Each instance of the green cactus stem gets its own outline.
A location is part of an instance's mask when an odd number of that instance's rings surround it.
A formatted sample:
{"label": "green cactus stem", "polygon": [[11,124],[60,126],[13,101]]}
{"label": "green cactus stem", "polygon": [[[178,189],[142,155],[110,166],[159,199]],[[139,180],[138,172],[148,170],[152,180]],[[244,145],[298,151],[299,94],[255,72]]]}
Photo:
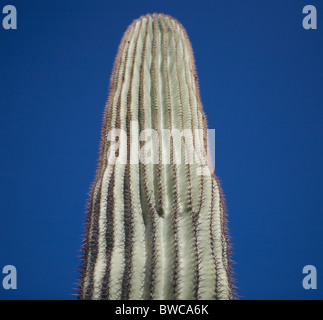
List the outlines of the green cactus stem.
{"label": "green cactus stem", "polygon": [[155,14],[143,16],[132,23],[123,36],[115,62],[110,82],[110,89],[104,117],[97,174],[92,186],[88,209],[78,299],[173,299],[235,299],[231,268],[230,252],[224,200],[219,182],[210,163],[206,118],[202,106],[191,45],[185,30],[179,22],[167,15]]}

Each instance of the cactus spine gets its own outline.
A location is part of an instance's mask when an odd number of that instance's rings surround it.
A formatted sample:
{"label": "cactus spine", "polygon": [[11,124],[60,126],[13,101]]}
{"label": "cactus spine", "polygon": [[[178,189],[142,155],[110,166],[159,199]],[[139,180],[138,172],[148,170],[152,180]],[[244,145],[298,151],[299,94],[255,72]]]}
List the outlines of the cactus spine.
{"label": "cactus spine", "polygon": [[[121,42],[110,81],[109,97],[104,117],[98,168],[89,201],[78,299],[233,299],[234,295],[231,273],[230,254],[224,203],[220,185],[209,164],[206,118],[202,109],[192,49],[184,28],[173,18],[161,14],[145,15],[134,21],[127,30]],[[187,161],[192,151],[199,158],[207,159],[208,174],[198,174],[199,164]],[[202,135],[194,134],[195,129],[202,129]],[[149,128],[157,135],[149,135]],[[151,147],[149,152],[145,152],[147,146]],[[172,132],[168,137],[164,132]]]}

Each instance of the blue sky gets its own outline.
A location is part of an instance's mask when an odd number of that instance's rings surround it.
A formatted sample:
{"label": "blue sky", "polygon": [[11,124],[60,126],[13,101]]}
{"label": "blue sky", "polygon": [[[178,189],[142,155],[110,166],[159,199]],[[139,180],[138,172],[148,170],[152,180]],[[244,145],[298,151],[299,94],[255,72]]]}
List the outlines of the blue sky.
{"label": "blue sky", "polygon": [[[4,30],[0,24],[0,176],[0,299],[72,299],[78,276],[79,254],[85,219],[85,209],[89,188],[95,173],[103,111],[107,97],[110,74],[119,43],[126,28],[133,20],[146,13],[160,12],[172,15],[184,25],[192,43],[196,61],[202,100],[210,128],[215,129],[215,167],[226,196],[235,263],[236,283],[241,299],[323,299],[323,247],[322,165],[323,151],[323,59],[323,5],[319,0],[207,1],[106,1],[100,0],[58,1],[48,0],[44,1],[0,0],[0,10],[7,4],[15,5],[18,13],[18,30]],[[17,268],[17,290],[8,291],[2,288],[2,267],[10,264]],[[317,30],[306,30],[302,27],[303,7],[309,4],[317,7]],[[314,265],[317,270],[317,290],[305,290],[302,286],[304,265]]]}

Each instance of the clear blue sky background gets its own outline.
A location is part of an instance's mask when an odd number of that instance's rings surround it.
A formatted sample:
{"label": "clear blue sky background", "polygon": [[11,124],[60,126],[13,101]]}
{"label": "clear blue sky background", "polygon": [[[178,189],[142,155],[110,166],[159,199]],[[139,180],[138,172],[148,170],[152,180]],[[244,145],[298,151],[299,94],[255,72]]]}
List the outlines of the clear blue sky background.
{"label": "clear blue sky background", "polygon": [[[0,299],[72,299],[78,276],[79,254],[85,218],[85,207],[89,187],[94,177],[98,152],[102,117],[113,63],[121,37],[132,20],[146,13],[159,12],[170,14],[179,20],[186,28],[194,49],[200,83],[201,95],[210,128],[215,128],[215,167],[226,195],[233,247],[238,293],[242,299],[323,299],[323,208],[322,204],[323,106],[323,1],[278,0],[172,1],[112,1],[86,0],[70,1],[36,0],[32,1],[0,0],[0,7],[9,4],[15,5],[18,12],[18,29],[6,31],[0,26],[0,223],[0,281],[2,268],[9,264],[16,266],[18,273],[18,290],[5,291],[0,284]],[[318,15],[318,30],[304,30],[302,26],[302,8],[308,4],[316,5]],[[308,264],[316,266],[318,274],[318,290],[304,290],[302,286],[302,268]]]}

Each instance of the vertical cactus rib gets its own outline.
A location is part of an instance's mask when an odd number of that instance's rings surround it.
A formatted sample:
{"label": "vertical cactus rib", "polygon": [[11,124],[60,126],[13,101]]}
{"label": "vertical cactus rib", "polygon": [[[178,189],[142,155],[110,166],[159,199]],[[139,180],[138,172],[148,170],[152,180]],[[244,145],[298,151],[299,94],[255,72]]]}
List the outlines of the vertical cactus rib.
{"label": "vertical cactus rib", "polygon": [[[152,168],[151,164],[146,164],[147,159],[145,154],[143,154],[142,164],[140,162],[141,182],[141,194],[142,204],[144,207],[144,218],[146,222],[146,243],[150,243],[151,247],[148,250],[146,262],[146,273],[145,290],[144,294],[146,299],[154,299],[156,296],[156,291],[158,276],[158,269],[159,251],[158,236],[157,213],[155,207],[155,197],[153,188],[154,180],[153,182]],[[144,40],[144,46],[141,57],[139,88],[139,127],[141,132],[145,132],[145,128],[151,128],[151,112],[150,108],[146,108],[146,105],[151,105],[150,96],[151,98],[151,92],[150,81],[146,79],[151,79],[148,70],[150,70],[151,60],[151,54],[149,53],[151,33],[147,31],[151,29],[152,20],[148,17],[143,19],[146,24],[146,30]],[[144,143],[142,140],[140,147],[144,147]],[[141,135],[143,140],[145,140],[145,135]]]}
{"label": "vertical cactus rib", "polygon": [[[193,295],[189,298],[200,299],[200,293],[202,281],[201,268],[201,244],[199,240],[200,234],[200,213],[202,204],[203,188],[203,176],[197,175],[198,165],[193,163],[192,168],[192,185],[194,186],[192,190],[192,208],[190,213],[192,221],[192,226],[194,246],[194,288]],[[200,141],[200,136],[196,134],[195,129],[201,129],[198,119],[198,108],[195,83],[193,81],[193,68],[192,61],[190,61],[190,55],[187,41],[183,33],[182,27],[180,31],[181,35],[181,39],[183,50],[183,58],[187,90],[189,94],[189,110],[186,111],[191,115],[191,128],[193,128],[193,145],[192,147],[198,157],[200,157],[201,144]]]}
{"label": "vertical cactus rib", "polygon": [[[147,265],[150,265],[150,272],[148,267],[147,270],[151,275],[147,274],[147,287],[149,294],[144,297],[151,299],[163,299],[163,292],[164,280],[162,272],[165,268],[164,249],[163,221],[159,218],[164,216],[163,209],[166,202],[166,191],[164,181],[164,172],[162,164],[163,148],[162,150],[163,137],[159,136],[157,142],[157,146],[153,150],[157,164],[153,164],[154,184],[155,211],[154,209],[150,209],[150,218],[153,237],[152,239],[151,254],[150,259],[147,259]],[[161,37],[159,29],[159,23],[157,13],[149,17],[152,27],[151,32],[151,87],[151,103],[152,107],[151,112],[151,123],[153,130],[160,132],[162,128],[162,122],[163,116],[161,107],[162,103],[161,91],[162,83],[161,74],[159,70],[161,69],[161,57],[160,53],[161,47]]]}
{"label": "vertical cactus rib", "polygon": [[202,107],[194,58],[191,45],[185,30],[177,20],[169,16],[155,13],[143,16],[133,22],[126,31],[120,44],[110,80],[109,95],[104,114],[97,172],[90,193],[82,255],[82,263],[78,299],[160,299],[235,299],[230,256],[231,250],[227,227],[226,211],[221,186],[210,164],[209,147],[207,139],[207,121]]}
{"label": "vertical cactus rib", "polygon": [[[165,211],[164,222],[165,226],[164,228],[167,232],[165,239],[165,247],[167,251],[166,258],[167,258],[164,273],[164,290],[166,299],[176,299],[176,295],[178,288],[178,281],[177,277],[178,267],[178,258],[177,219],[177,185],[176,172],[174,172],[173,149],[172,138],[169,143],[170,157],[170,164],[167,169],[168,174],[167,177],[167,191],[171,203],[169,208],[169,212]],[[164,94],[166,106],[166,129],[168,123],[168,127],[171,131],[173,127],[173,117],[169,73],[170,72],[169,57],[170,36],[169,31],[166,25],[166,19],[160,19],[160,27],[164,36],[163,39],[163,61],[164,65],[163,69],[164,87]]]}
{"label": "vertical cactus rib", "polygon": [[175,43],[174,54],[176,58],[174,67],[175,75],[174,73],[177,95],[177,105],[179,105],[180,128],[182,132],[181,140],[184,144],[180,152],[184,165],[179,166],[178,178],[179,176],[180,195],[179,193],[181,208],[180,217],[179,221],[181,225],[180,240],[182,247],[182,261],[181,265],[183,277],[180,299],[192,298],[188,294],[193,291],[194,279],[194,272],[191,266],[194,265],[192,254],[194,251],[194,244],[190,238],[193,233],[191,222],[191,216],[187,213],[192,212],[192,192],[191,169],[191,165],[189,165],[189,158],[186,152],[186,148],[190,149],[193,144],[192,137],[193,139],[192,133],[189,128],[191,128],[191,112],[186,112],[185,107],[190,105],[186,83],[183,60],[179,26],[174,20],[170,19],[168,20],[173,31]]}
{"label": "vertical cactus rib", "polygon": [[[138,191],[140,187],[140,174],[138,165],[132,165],[132,156],[135,156],[139,152],[131,145],[131,139],[138,141],[139,133],[138,125],[134,124],[132,128],[136,130],[130,130],[136,136],[132,137],[129,134],[129,130],[127,130],[128,156],[127,166],[129,167],[129,175],[125,180],[129,180],[129,184],[131,199],[130,215],[132,215],[132,225],[133,231],[132,252],[129,263],[127,262],[131,268],[129,283],[129,299],[134,299],[143,295],[143,289],[142,282],[144,281],[145,267],[145,258],[144,260],[146,250],[144,233],[145,234],[143,214],[141,204],[140,194]],[[136,123],[139,113],[139,93],[137,84],[139,83],[139,72],[141,64],[141,55],[140,53],[144,51],[144,46],[146,30],[144,23],[141,20],[141,26],[140,33],[137,40],[136,49],[133,61],[131,88],[129,90],[128,111],[129,119],[127,126],[128,129],[132,123]]]}
{"label": "vertical cactus rib", "polygon": [[[183,287],[185,282],[183,278],[185,253],[187,254],[184,249],[185,239],[184,230],[185,232],[185,220],[184,214],[187,209],[187,191],[186,170],[182,132],[183,132],[183,115],[182,104],[179,85],[178,65],[177,42],[177,34],[169,18],[166,17],[167,26],[170,33],[170,38],[171,40],[169,46],[170,53],[169,58],[169,73],[171,105],[177,107],[171,107],[172,113],[172,117],[171,126],[175,131],[172,137],[173,147],[172,147],[175,164],[173,164],[174,198],[173,216],[174,234],[175,251],[174,276],[174,290],[173,299],[178,299],[183,298]],[[183,164],[177,164],[180,160]]]}
{"label": "vertical cactus rib", "polygon": [[[126,153],[127,161],[125,165],[124,192],[124,219],[125,241],[125,267],[122,282],[122,293],[121,298],[127,301],[130,297],[130,290],[132,289],[132,285],[131,281],[133,276],[134,240],[135,233],[134,226],[134,214],[136,214],[136,208],[133,202],[133,193],[132,180],[130,176],[132,169],[130,162],[130,130],[127,130],[127,149]],[[142,27],[142,21],[139,27],[138,35],[134,45],[134,52],[131,63],[130,82],[131,84],[128,90],[126,104],[127,102],[127,110],[126,127],[129,128],[133,118],[132,111],[132,90],[135,61],[137,50],[140,50],[140,45],[138,46],[138,39],[140,35]]]}

